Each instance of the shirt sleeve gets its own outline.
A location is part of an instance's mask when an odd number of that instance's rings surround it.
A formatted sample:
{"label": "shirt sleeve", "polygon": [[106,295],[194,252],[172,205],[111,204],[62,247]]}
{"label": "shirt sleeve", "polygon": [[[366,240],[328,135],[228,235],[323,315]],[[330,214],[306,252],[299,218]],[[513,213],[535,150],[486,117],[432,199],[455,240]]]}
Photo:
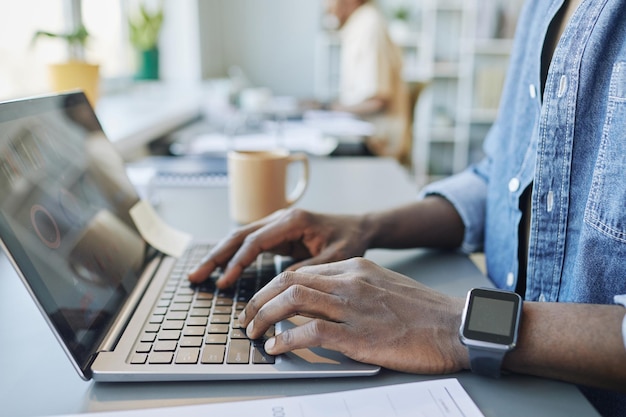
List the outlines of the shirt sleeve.
{"label": "shirt sleeve", "polygon": [[[614,296],[614,302],[623,306],[626,307],[626,294],[622,295],[618,295]],[[626,348],[626,313],[622,322],[622,336],[625,348]]]}
{"label": "shirt sleeve", "polygon": [[461,248],[466,254],[482,250],[484,241],[485,218],[487,189],[487,183],[485,177],[480,174],[482,165],[488,163],[484,161],[479,164],[471,167],[458,174],[426,186],[419,194],[419,198],[424,198],[430,195],[438,195],[446,199],[452,204],[459,214],[465,227],[464,239]]}

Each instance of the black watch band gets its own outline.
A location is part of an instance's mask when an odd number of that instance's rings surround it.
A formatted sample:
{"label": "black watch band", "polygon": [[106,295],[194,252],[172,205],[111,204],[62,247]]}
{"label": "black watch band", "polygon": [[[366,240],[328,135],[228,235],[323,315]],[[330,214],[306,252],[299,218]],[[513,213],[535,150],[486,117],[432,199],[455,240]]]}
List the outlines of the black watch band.
{"label": "black watch band", "polygon": [[483,349],[472,346],[468,348],[470,363],[472,372],[491,377],[500,377],[502,364],[506,351]]}

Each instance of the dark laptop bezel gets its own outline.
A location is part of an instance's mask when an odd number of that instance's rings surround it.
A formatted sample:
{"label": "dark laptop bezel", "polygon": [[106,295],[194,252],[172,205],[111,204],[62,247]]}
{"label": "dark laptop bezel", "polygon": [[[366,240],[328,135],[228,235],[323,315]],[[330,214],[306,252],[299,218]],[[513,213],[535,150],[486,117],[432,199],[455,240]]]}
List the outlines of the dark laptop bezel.
{"label": "dark laptop bezel", "polygon": [[[71,325],[63,314],[55,314],[62,307],[57,303],[46,285],[40,269],[36,268],[36,261],[33,261],[11,227],[11,222],[0,207],[0,245],[6,253],[23,282],[74,366],[84,380],[91,379],[90,366],[103,340],[116,320],[116,314],[111,313],[106,319],[96,324],[97,328],[86,329],[95,333],[89,339],[87,347],[77,342]],[[4,102],[0,103],[0,155],[10,151],[11,140],[2,129],[2,124],[28,118],[57,113],[62,114],[70,110],[78,110],[84,112],[91,134],[95,130],[105,139],[105,135],[90,104],[82,91],[48,95]],[[127,276],[123,282],[110,287],[114,294],[99,311],[118,312],[129,298],[140,276],[140,271]],[[144,264],[157,253],[145,241]]]}

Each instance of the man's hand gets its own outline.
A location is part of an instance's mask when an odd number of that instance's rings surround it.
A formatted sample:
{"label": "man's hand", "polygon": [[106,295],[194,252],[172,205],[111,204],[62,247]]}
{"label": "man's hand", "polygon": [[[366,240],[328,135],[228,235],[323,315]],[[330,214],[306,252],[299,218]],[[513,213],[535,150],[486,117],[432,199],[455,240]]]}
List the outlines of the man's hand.
{"label": "man's hand", "polygon": [[349,260],[323,265],[309,266],[280,274],[253,297],[239,317],[242,326],[247,328],[247,336],[253,339],[261,337],[272,324],[296,315],[312,318],[306,323],[288,330],[266,341],[265,348],[269,354],[278,354],[300,348],[321,347],[338,351],[358,361],[370,363],[405,372],[436,374],[453,372],[469,367],[466,349],[459,342],[458,332],[464,300],[449,297],[434,291],[400,274],[390,271],[362,258],[354,258]]}
{"label": "man's hand", "polygon": [[223,288],[232,285],[247,266],[251,264],[261,252],[269,252],[294,257],[298,261],[288,269],[294,270],[302,266],[336,261],[363,255],[368,248],[368,243],[362,228],[362,219],[357,216],[337,216],[317,214],[297,209],[279,211],[263,219],[238,229],[218,244],[213,249],[196,269],[188,275],[191,283],[199,283],[208,278],[215,269],[223,267],[223,272],[217,283],[218,287]]}

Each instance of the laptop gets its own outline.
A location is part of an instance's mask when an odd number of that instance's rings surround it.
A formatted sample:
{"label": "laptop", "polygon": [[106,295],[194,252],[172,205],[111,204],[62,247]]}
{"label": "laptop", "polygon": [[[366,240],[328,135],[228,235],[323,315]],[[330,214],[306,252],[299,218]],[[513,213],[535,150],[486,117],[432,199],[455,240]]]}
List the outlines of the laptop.
{"label": "laptop", "polygon": [[[336,352],[319,348],[299,350],[274,357],[263,352],[263,340],[250,341],[237,322],[237,314],[258,288],[265,284],[284,267],[284,259],[268,254],[261,255],[232,289],[218,290],[211,279],[201,286],[190,286],[185,273],[209,251],[211,242],[192,241],[179,256],[152,244],[130,212],[141,202],[126,173],[123,161],[106,137],[96,116],[82,92],[72,92],[0,103],[0,244],[81,378],[112,382],[133,381],[217,380],[357,376],[377,374],[379,367],[353,361]],[[268,337],[298,323],[302,318],[296,317],[279,323],[267,332]]]}

